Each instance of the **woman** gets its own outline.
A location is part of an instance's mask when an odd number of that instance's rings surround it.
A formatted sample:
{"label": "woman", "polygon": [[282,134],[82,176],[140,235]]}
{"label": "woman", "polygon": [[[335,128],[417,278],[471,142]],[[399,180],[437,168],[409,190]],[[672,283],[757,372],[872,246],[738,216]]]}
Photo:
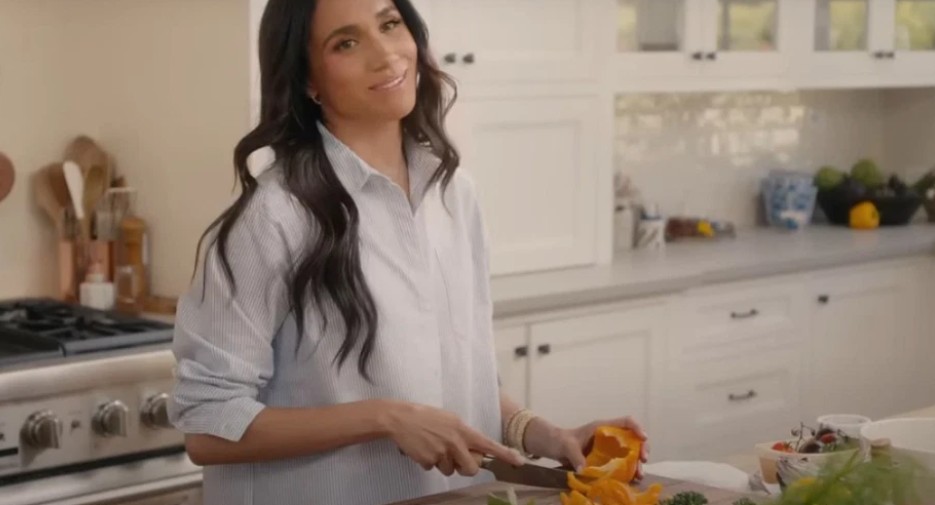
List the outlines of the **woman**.
{"label": "woman", "polygon": [[[208,245],[190,291],[180,301],[176,329],[177,383],[169,410],[174,424],[186,434],[186,448],[193,462],[203,465],[207,505],[381,504],[449,490],[491,478],[478,471],[477,454],[487,454],[520,464],[519,451],[580,466],[594,424],[572,430],[560,429],[518,407],[498,390],[484,230],[473,187],[456,169],[460,158],[443,129],[449,81],[430,59],[426,29],[409,0],[269,0],[260,28],[261,122],[235,149],[235,166],[243,192],[202,237]],[[248,155],[268,145],[276,154],[274,166],[255,179],[246,168]],[[628,418],[614,422],[640,430]]]}

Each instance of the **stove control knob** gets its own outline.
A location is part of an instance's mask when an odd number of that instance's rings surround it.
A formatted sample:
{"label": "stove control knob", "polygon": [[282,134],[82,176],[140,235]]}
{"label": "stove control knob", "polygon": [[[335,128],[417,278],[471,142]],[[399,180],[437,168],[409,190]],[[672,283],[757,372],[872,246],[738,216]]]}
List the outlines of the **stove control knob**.
{"label": "stove control knob", "polygon": [[26,421],[22,429],[22,437],[25,444],[37,449],[56,449],[60,448],[63,425],[59,417],[49,410],[34,412]]}
{"label": "stove control knob", "polygon": [[114,400],[100,406],[93,419],[93,426],[95,431],[100,435],[106,437],[118,436],[127,437],[127,429],[129,408],[126,405],[118,400]]}
{"label": "stove control knob", "polygon": [[147,399],[141,409],[141,419],[143,423],[149,427],[154,429],[161,428],[169,429],[173,427],[169,419],[167,407],[169,398],[168,394],[164,393],[159,393]]}

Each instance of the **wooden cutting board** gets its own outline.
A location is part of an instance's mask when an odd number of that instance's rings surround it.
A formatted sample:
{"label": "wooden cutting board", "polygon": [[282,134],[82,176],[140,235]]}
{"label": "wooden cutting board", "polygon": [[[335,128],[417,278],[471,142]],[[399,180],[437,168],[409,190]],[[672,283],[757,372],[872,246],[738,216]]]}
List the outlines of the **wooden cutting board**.
{"label": "wooden cutting board", "polygon": [[[471,487],[460,490],[397,503],[391,505],[486,505],[488,495],[493,493],[505,498],[507,489],[512,486],[516,491],[521,505],[530,499],[535,499],[535,505],[560,505],[560,490],[536,488],[498,482],[484,485]],[[738,493],[726,490],[713,488],[693,483],[648,475],[639,486],[642,490],[654,483],[661,483],[664,488],[661,498],[666,498],[683,491],[696,491],[705,495],[708,499],[709,505],[730,505],[744,496],[759,501],[756,495]]]}

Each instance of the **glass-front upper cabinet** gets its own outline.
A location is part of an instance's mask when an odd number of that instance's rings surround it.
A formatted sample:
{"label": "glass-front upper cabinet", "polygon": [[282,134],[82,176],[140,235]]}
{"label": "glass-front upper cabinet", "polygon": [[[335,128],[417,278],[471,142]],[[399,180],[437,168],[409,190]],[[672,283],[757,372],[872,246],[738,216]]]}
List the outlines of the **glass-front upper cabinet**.
{"label": "glass-front upper cabinet", "polygon": [[935,0],[883,0],[892,5],[891,32],[891,46],[888,53],[889,64],[892,68],[886,79],[886,84],[897,85],[935,85]]}
{"label": "glass-front upper cabinet", "polygon": [[606,19],[613,20],[615,37],[612,43],[616,52],[616,79],[618,88],[626,89],[644,86],[657,87],[672,83],[672,78],[691,76],[700,72],[700,63],[703,57],[701,26],[700,20],[702,0],[611,0],[608,5],[613,4],[614,13]]}
{"label": "glass-front upper cabinet", "polygon": [[796,59],[797,73],[800,80],[807,85],[824,86],[838,86],[843,84],[849,86],[876,85],[888,69],[892,45],[892,8],[887,6],[888,0],[812,0],[804,3],[808,10],[801,13],[802,24],[809,36],[804,47]]}
{"label": "glass-front upper cabinet", "polygon": [[785,78],[790,62],[789,53],[793,30],[790,2],[777,0],[706,0],[705,5],[704,26],[705,40],[705,58],[712,63],[705,68],[706,75],[720,77],[732,77],[743,76],[754,79],[769,78]]}
{"label": "glass-front upper cabinet", "polygon": [[614,18],[617,83],[619,89],[646,87],[653,89],[701,89],[708,88],[725,89],[724,79],[733,80],[726,87],[756,87],[753,81],[764,82],[762,78],[782,78],[787,67],[788,10],[780,0],[614,0]]}

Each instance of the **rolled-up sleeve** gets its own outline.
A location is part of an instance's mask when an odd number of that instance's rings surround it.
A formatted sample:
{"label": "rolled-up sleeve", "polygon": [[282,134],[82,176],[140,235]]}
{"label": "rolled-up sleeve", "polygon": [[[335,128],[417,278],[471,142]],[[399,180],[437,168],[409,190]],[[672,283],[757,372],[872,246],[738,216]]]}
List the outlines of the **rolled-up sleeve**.
{"label": "rolled-up sleeve", "polygon": [[208,434],[234,441],[238,441],[265,406],[257,400],[260,391],[274,374],[273,340],[288,311],[287,278],[291,263],[288,243],[282,228],[271,215],[261,195],[256,195],[231,231],[227,248],[230,264],[236,284],[233,288],[225,274],[216,247],[206,247],[203,265],[197,271],[190,290],[180,299],[177,312],[173,350],[177,362],[175,386],[169,404],[170,421],[183,433]]}

